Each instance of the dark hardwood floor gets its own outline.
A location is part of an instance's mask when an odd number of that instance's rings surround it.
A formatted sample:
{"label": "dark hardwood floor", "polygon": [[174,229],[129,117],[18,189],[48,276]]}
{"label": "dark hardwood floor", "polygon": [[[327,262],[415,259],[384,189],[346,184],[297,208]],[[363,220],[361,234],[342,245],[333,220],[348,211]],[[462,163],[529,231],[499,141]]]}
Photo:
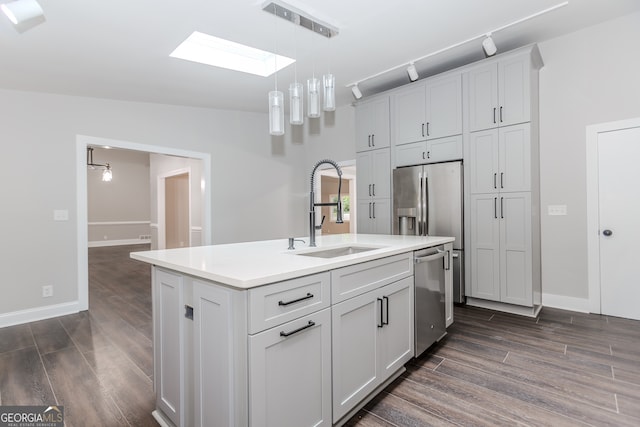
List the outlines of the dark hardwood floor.
{"label": "dark hardwood floor", "polygon": [[[410,362],[406,372],[348,422],[347,426],[565,426],[640,426],[640,322],[544,308],[537,320],[469,307],[455,307],[455,322],[446,338],[421,357]],[[66,426],[157,426],[150,414],[154,407],[153,388],[150,266],[128,259],[128,252],[147,249],[145,245],[89,249],[90,310],[82,313],[0,329],[0,405],[53,404],[65,405]]]}

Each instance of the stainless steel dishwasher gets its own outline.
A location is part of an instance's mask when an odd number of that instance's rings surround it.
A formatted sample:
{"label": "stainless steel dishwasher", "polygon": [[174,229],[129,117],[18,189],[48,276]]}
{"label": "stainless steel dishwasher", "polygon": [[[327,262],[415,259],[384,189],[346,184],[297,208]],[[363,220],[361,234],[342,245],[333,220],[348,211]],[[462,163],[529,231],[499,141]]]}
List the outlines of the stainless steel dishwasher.
{"label": "stainless steel dishwasher", "polygon": [[414,252],[415,268],[415,350],[414,354],[416,358],[446,333],[445,318],[445,270],[450,269],[450,256],[449,251],[445,251],[443,245]]}

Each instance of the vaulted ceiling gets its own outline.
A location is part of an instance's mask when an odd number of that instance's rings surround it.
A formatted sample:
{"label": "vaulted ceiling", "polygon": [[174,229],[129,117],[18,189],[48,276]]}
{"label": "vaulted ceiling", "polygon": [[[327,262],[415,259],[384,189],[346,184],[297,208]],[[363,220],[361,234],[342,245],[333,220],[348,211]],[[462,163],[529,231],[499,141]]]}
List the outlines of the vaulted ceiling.
{"label": "vaulted ceiling", "polygon": [[[262,11],[262,0],[108,0],[39,0],[46,17],[46,21],[27,29],[15,27],[0,15],[1,88],[182,105],[267,112],[267,91],[274,89],[274,77],[260,77],[170,58],[169,53],[195,30],[266,50],[274,50],[297,59],[298,81],[325,73],[329,68],[336,77],[338,106],[352,102],[351,90],[344,86],[399,65],[395,70],[359,84],[365,95],[409,82],[405,70],[408,62],[559,4],[562,0],[321,0],[288,0],[287,3],[339,28],[339,35],[329,40]],[[623,15],[640,11],[640,0],[570,0],[567,6],[495,33],[493,37],[499,52],[552,38]],[[416,63],[417,70],[422,77],[483,58],[479,39]],[[285,90],[294,78],[294,67],[290,66],[278,74],[279,87]]]}

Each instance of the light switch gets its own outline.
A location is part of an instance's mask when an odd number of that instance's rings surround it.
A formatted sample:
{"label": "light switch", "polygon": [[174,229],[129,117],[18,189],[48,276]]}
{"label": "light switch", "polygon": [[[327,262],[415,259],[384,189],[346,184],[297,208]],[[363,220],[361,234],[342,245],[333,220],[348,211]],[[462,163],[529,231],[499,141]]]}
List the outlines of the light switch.
{"label": "light switch", "polygon": [[553,216],[563,216],[567,215],[567,206],[565,205],[548,205],[548,215]]}
{"label": "light switch", "polygon": [[69,214],[68,210],[54,210],[54,221],[68,221],[69,219]]}

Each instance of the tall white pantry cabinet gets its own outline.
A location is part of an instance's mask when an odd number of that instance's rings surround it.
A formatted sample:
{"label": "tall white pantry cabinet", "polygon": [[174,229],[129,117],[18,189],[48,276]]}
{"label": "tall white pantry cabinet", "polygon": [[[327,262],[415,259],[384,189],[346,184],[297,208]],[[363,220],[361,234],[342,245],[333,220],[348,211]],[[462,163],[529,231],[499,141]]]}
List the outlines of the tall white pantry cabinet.
{"label": "tall white pantry cabinet", "polygon": [[541,307],[539,159],[538,114],[538,73],[543,64],[537,46],[531,46],[483,62],[470,68],[465,72],[468,112],[467,145],[465,149],[465,171],[468,175],[468,204],[466,211],[470,218],[467,244],[471,267],[466,293],[468,304],[489,308],[495,308],[534,317]]}

